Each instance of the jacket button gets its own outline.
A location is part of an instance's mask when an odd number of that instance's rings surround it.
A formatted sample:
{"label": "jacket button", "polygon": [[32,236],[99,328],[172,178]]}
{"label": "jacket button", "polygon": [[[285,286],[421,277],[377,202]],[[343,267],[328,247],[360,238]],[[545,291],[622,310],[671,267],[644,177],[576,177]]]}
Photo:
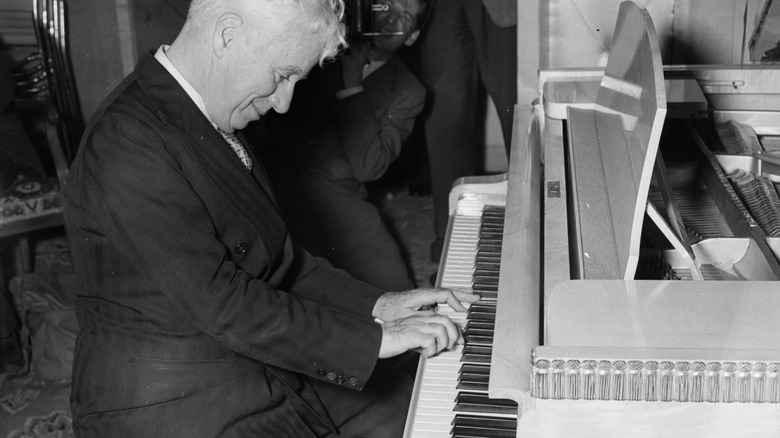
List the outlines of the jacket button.
{"label": "jacket button", "polygon": [[235,248],[235,253],[239,255],[243,255],[247,251],[248,247],[247,243],[242,242],[238,244],[237,244]]}
{"label": "jacket button", "polygon": [[321,368],[317,370],[317,375],[321,377],[324,377],[327,373],[325,369],[323,368]]}
{"label": "jacket button", "polygon": [[336,374],[332,372],[328,372],[326,377],[328,380],[333,381],[336,379]]}
{"label": "jacket button", "polygon": [[348,379],[348,385],[354,387],[356,386],[358,382],[357,378],[353,377],[352,377]]}
{"label": "jacket button", "polygon": [[338,376],[336,379],[336,383],[340,385],[343,385],[346,381],[346,379],[342,376]]}

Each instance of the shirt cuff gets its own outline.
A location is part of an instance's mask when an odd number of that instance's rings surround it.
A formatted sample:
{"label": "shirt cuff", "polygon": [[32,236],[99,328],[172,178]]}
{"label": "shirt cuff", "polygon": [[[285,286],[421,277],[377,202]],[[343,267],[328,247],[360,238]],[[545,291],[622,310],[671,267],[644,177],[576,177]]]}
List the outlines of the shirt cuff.
{"label": "shirt cuff", "polygon": [[345,98],[364,91],[363,85],[359,85],[357,86],[347,88],[337,91],[335,95],[337,99],[343,99]]}

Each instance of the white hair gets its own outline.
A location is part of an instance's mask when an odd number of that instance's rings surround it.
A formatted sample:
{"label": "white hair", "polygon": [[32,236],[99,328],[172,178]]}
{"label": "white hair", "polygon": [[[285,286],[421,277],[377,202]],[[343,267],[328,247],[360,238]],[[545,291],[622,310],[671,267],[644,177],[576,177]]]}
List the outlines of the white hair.
{"label": "white hair", "polygon": [[284,38],[280,31],[286,25],[292,23],[297,27],[306,26],[314,33],[322,36],[324,45],[318,62],[321,64],[337,56],[340,50],[347,47],[346,34],[346,27],[342,21],[344,16],[344,0],[192,0],[183,30],[187,32],[197,29],[210,28],[217,17],[226,12],[253,12],[249,14],[241,14],[245,20],[259,27],[259,31],[270,36],[274,35],[278,38]]}

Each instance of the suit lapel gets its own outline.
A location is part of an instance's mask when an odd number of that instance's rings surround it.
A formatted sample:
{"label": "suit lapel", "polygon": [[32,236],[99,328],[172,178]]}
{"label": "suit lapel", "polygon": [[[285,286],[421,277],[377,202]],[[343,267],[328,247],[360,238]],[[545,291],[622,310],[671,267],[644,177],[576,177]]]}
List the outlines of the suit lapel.
{"label": "suit lapel", "polygon": [[[214,189],[222,192],[224,198],[229,200],[247,219],[249,223],[255,224],[257,218],[267,216],[268,208],[276,209],[276,204],[262,166],[255,154],[251,154],[255,164],[251,173],[247,171],[234,152],[177,82],[151,55],[141,60],[136,70],[139,83],[156,108],[157,115],[166,123],[172,126],[174,132],[188,155],[197,162],[206,176],[214,182]],[[247,147],[246,139],[239,132],[238,136],[248,151],[254,148]]]}

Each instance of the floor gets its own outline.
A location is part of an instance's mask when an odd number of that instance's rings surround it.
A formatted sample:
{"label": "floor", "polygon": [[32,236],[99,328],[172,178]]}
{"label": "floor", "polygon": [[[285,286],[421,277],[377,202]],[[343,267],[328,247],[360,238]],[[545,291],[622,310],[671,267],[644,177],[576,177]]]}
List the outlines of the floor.
{"label": "floor", "polygon": [[[30,437],[51,438],[72,437],[71,420],[68,406],[69,384],[67,380],[52,381],[43,379],[34,371],[25,375],[0,374],[0,438],[26,438]],[[409,262],[410,270],[418,287],[431,287],[431,274],[436,272],[437,264],[430,260],[430,246],[434,239],[432,216],[433,208],[430,196],[410,196],[404,185],[383,188],[376,200],[387,220],[388,225],[395,234]],[[38,249],[38,257],[62,259],[62,239],[56,235],[38,245],[49,248]],[[36,266],[57,267],[57,263],[48,260],[43,263],[37,262]]]}

